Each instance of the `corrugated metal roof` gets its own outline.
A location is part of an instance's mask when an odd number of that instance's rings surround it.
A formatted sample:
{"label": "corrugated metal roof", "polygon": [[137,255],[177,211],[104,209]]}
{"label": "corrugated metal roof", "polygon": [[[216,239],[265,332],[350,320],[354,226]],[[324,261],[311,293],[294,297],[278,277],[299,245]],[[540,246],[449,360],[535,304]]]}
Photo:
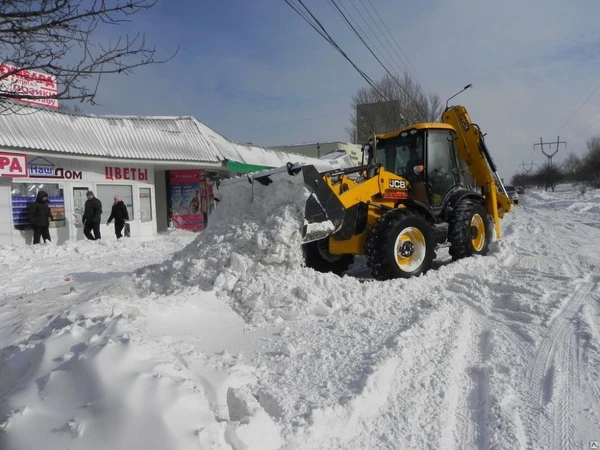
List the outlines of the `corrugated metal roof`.
{"label": "corrugated metal roof", "polygon": [[279,167],[289,162],[295,163],[304,162],[308,163],[318,161],[314,158],[311,158],[303,155],[283,152],[267,149],[255,146],[241,144],[230,141],[217,133],[199,121],[195,121],[200,133],[208,137],[215,145],[221,155],[228,160],[238,161],[246,164],[275,167]]}
{"label": "corrugated metal roof", "polygon": [[74,155],[145,160],[205,162],[217,163],[226,159],[253,165],[279,167],[288,163],[314,163],[317,159],[304,156],[235,143],[225,138],[193,117],[112,116],[101,116],[73,113],[19,104],[11,114],[0,114],[0,148],[55,152]]}
{"label": "corrugated metal roof", "polygon": [[105,116],[82,115],[27,106],[17,108],[14,113],[0,115],[0,147],[18,149],[38,150],[88,156],[134,159],[206,162],[220,162],[222,159],[215,145],[198,131],[194,117],[157,117]]}

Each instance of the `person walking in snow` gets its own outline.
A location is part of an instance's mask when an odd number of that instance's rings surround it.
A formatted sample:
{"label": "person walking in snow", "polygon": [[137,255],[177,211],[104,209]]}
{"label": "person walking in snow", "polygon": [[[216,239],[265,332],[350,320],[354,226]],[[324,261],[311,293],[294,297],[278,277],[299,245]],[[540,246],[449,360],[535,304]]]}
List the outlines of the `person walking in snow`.
{"label": "person walking in snow", "polygon": [[112,207],[111,213],[107,221],[108,226],[114,218],[115,222],[114,227],[117,239],[123,238],[122,231],[124,227],[126,222],[129,221],[129,217],[127,207],[123,201],[121,196],[114,196],[114,203]]}
{"label": "person walking in snow", "polygon": [[52,241],[49,232],[49,224],[52,219],[51,211],[49,205],[48,194],[44,191],[39,191],[37,195],[36,201],[31,204],[29,211],[29,221],[32,225],[34,235],[33,240],[34,245],[40,243],[40,238],[44,238],[44,243]]}
{"label": "person walking in snow", "polygon": [[102,204],[100,200],[95,197],[93,191],[88,191],[86,195],[87,199],[84,206],[84,213],[82,219],[84,226],[84,235],[90,240],[97,240],[101,239],[100,229],[102,209]]}

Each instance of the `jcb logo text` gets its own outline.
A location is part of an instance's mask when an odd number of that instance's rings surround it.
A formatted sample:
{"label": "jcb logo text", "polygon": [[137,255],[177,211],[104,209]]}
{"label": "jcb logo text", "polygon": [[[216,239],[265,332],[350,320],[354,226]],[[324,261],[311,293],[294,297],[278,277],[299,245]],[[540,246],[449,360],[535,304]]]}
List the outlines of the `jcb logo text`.
{"label": "jcb logo text", "polygon": [[406,182],[401,180],[390,180],[389,183],[389,187],[395,189],[406,189]]}

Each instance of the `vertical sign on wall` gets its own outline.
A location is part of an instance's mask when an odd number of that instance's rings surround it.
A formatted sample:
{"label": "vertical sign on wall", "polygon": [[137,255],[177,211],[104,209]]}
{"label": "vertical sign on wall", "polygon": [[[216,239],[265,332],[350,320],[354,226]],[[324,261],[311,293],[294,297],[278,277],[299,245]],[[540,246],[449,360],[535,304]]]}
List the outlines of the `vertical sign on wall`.
{"label": "vertical sign on wall", "polygon": [[204,213],[201,209],[202,204],[201,189],[201,182],[205,177],[204,170],[176,170],[170,171],[170,185],[172,212],[172,220],[174,228],[195,231],[200,231],[204,229],[205,219]]}

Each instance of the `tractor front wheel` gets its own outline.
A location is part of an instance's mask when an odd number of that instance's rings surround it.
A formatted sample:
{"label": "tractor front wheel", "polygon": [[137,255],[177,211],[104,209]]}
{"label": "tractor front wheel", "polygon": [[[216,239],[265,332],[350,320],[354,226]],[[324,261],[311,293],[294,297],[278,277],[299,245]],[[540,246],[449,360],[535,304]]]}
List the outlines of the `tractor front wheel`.
{"label": "tractor front wheel", "polygon": [[336,255],[329,253],[328,237],[320,240],[307,243],[302,246],[305,265],[317,271],[324,273],[331,272],[340,275],[347,270],[354,260],[354,255],[348,254]]}
{"label": "tractor front wheel", "polygon": [[451,245],[449,251],[454,261],[460,259],[474,255],[486,255],[489,250],[489,244],[491,240],[492,228],[490,225],[487,212],[484,206],[481,202],[469,200],[461,200],[453,212],[449,223],[448,238]]}
{"label": "tractor front wheel", "polygon": [[368,265],[374,278],[378,280],[386,280],[396,278],[407,278],[420,275],[429,269],[435,256],[434,243],[431,227],[421,215],[411,210],[405,209],[395,209],[385,213],[368,232],[364,245],[364,251]]}

